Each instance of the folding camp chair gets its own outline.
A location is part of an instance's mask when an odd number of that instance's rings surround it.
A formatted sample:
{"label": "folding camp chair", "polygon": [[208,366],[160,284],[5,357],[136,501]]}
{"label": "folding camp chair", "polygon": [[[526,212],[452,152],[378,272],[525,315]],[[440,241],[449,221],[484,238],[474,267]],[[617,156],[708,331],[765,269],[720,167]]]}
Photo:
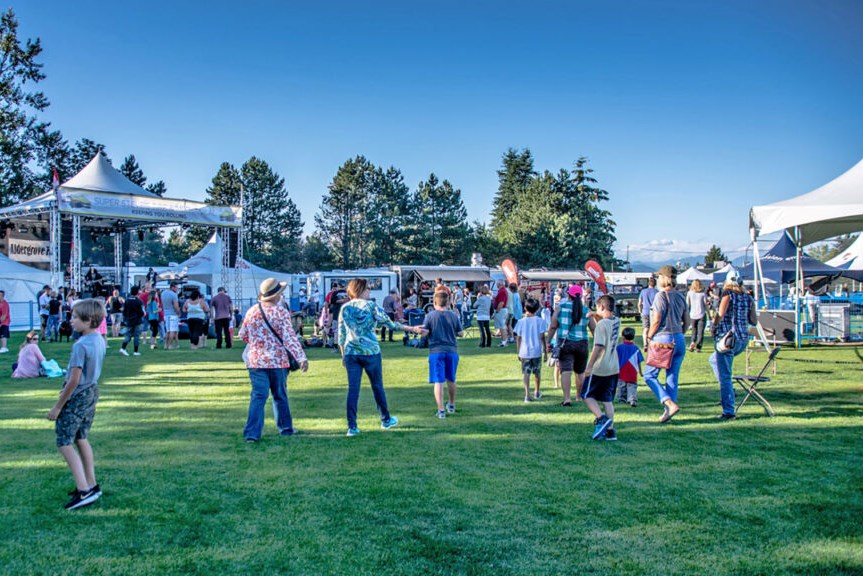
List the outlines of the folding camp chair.
{"label": "folding camp chair", "polygon": [[465,338],[472,337],[475,335],[476,327],[475,318],[476,314],[476,310],[470,310],[464,314],[462,319],[463,327],[463,333]]}
{"label": "folding camp chair", "polygon": [[735,409],[735,415],[752,395],[760,403],[770,417],[775,416],[775,412],[770,404],[761,394],[756,388],[761,383],[770,381],[770,377],[764,375],[779,353],[780,347],[774,347],[770,353],[767,361],[757,376],[741,375],[733,375],[733,380],[743,388],[746,393]]}

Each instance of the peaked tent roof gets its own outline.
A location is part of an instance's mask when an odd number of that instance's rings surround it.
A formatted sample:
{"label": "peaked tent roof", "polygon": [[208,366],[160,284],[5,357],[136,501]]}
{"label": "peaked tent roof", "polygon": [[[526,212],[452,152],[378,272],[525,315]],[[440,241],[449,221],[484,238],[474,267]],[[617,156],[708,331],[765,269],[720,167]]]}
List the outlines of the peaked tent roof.
{"label": "peaked tent roof", "polygon": [[[796,254],[797,250],[794,242],[786,231],[781,237],[760,259],[763,275],[767,279],[779,282],[786,283],[794,281],[796,266]],[[800,263],[804,277],[849,275],[842,270],[816,260],[804,252],[801,256]],[[751,266],[740,269],[741,276],[745,279],[752,279],[753,273]],[[859,277],[855,273],[854,278]]]}
{"label": "peaked tent roof", "polygon": [[714,276],[700,271],[693,267],[691,267],[677,276],[677,284],[687,284],[696,279],[704,281],[712,281]]}
{"label": "peaked tent roof", "polygon": [[857,237],[857,238],[851,245],[835,257],[826,263],[830,265],[845,270],[863,270],[863,233]]}
{"label": "peaked tent roof", "polygon": [[776,203],[760,206],[753,206],[750,211],[750,228],[757,235],[764,235],[779,231],[798,227],[803,245],[842,234],[863,230],[863,159],[852,168],[832,181],[809,193]]}
{"label": "peaked tent roof", "polygon": [[61,185],[61,189],[89,191],[116,194],[124,194],[156,198],[160,196],[144,189],[131,181],[124,175],[113,167],[102,154],[98,153],[80,172]]}

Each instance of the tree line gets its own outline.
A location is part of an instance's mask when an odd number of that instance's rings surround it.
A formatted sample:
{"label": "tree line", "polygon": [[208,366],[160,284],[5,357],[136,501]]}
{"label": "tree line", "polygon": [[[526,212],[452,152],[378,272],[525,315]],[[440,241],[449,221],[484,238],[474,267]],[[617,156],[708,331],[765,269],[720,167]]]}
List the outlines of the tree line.
{"label": "tree line", "polygon": [[[215,205],[240,205],[241,193],[244,207],[244,257],[263,267],[288,272],[341,268],[346,269],[384,266],[395,263],[468,265],[474,252],[481,253],[488,264],[511,256],[521,267],[578,268],[591,258],[606,266],[620,266],[613,253],[615,222],[603,206],[610,196],[598,184],[584,157],[576,159],[570,169],[537,172],[530,149],[509,149],[503,154],[488,223],[469,220],[459,187],[432,172],[412,189],[398,168],[377,166],[361,155],[346,160],[336,171],[313,218],[314,232],[304,237],[304,221],[281,176],[263,159],[251,157],[238,168],[230,162],[221,163],[205,192],[205,202]],[[18,23],[11,8],[0,19],[0,205],[9,206],[48,190],[55,168],[62,183],[79,171],[99,152],[111,161],[105,145],[83,137],[72,144],[39,115],[51,105],[45,95],[33,87],[46,77],[38,60],[42,50],[40,40],[18,40]],[[182,261],[202,248],[213,230],[194,226],[169,228],[166,236],[159,228],[127,235],[124,253],[139,265],[156,265]],[[131,180],[159,197],[169,192],[162,179],[148,182],[133,153],[126,155],[118,170]],[[113,264],[113,238],[86,234],[81,246],[94,264]]]}

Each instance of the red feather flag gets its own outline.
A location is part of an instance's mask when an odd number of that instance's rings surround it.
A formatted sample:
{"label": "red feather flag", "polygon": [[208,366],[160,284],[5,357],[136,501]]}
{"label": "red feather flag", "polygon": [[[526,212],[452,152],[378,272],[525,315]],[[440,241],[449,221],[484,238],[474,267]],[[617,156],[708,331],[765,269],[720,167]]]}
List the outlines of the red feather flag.
{"label": "red feather flag", "polygon": [[585,270],[587,273],[594,281],[602,292],[604,294],[608,294],[604,273],[602,268],[596,261],[590,260],[585,263]]}
{"label": "red feather flag", "polygon": [[513,283],[518,284],[518,269],[516,265],[513,260],[509,259],[504,259],[501,264],[501,269],[504,271],[508,285]]}

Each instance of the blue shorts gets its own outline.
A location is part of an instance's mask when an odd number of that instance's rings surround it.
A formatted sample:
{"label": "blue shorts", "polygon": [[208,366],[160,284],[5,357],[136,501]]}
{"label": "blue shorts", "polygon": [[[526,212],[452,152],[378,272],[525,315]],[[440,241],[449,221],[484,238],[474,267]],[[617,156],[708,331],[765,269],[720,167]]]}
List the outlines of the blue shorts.
{"label": "blue shorts", "polygon": [[456,372],[460,356],[456,353],[429,353],[429,383],[456,382]]}

